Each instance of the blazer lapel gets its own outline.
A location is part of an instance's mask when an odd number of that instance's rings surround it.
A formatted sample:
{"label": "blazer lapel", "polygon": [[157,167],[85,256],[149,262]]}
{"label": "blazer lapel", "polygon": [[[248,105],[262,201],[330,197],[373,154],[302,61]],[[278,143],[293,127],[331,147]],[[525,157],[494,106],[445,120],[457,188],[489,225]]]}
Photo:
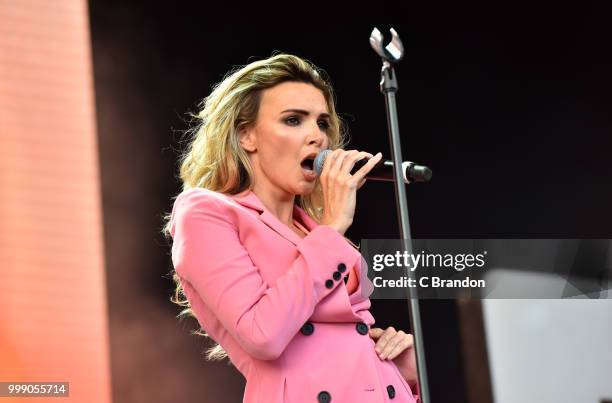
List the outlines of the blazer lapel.
{"label": "blazer lapel", "polygon": [[[256,210],[258,211],[260,220],[273,230],[293,244],[296,245],[300,242],[301,238],[287,226],[265,208],[259,199],[251,190],[248,190],[239,194],[230,197],[242,205]],[[294,215],[295,213],[295,206],[294,208]],[[310,230],[312,228],[306,227]]]}
{"label": "blazer lapel", "polygon": [[260,217],[261,220],[272,229],[295,245],[297,245],[302,239],[293,231],[267,210],[264,210]]}

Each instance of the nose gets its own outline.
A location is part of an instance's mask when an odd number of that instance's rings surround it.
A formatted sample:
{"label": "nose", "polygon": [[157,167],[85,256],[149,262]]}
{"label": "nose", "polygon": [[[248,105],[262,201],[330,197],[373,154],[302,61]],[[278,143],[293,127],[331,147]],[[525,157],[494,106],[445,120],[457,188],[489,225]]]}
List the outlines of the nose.
{"label": "nose", "polygon": [[308,137],[308,145],[317,145],[321,149],[326,148],[327,134],[321,130],[321,127],[315,122],[315,127],[311,132]]}

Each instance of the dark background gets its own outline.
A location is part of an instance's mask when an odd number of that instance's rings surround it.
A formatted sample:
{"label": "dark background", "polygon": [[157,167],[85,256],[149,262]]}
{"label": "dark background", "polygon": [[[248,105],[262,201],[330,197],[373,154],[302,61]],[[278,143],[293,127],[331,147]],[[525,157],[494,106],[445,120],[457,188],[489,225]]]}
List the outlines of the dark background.
{"label": "dark background", "polygon": [[[404,158],[431,166],[435,175],[430,183],[408,186],[408,198],[413,238],[612,238],[611,113],[610,7],[590,2],[558,3],[410,3],[355,4],[333,10],[329,3],[255,4],[250,8],[206,2],[148,3],[90,0],[90,10],[103,196],[114,402],[241,401],[244,381],[231,365],[204,362],[205,340],[189,334],[196,322],[175,320],[178,308],[168,301],[173,289],[169,243],[161,234],[162,215],[171,211],[173,197],[180,191],[177,160],[183,131],[190,127],[187,115],[231,67],[267,57],[275,50],[303,56],[328,72],[338,96],[337,108],[350,126],[351,147],[390,155],[383,95],[379,92],[380,60],[367,41],[375,25],[389,38],[388,28],[395,27],[404,42],[405,58],[396,68],[399,82],[398,108]],[[425,301],[421,303],[432,402],[467,402],[457,308],[454,301]],[[398,238],[393,184],[370,182],[360,191],[355,221],[347,234],[352,238]],[[376,326],[410,330],[405,301],[372,300]]]}

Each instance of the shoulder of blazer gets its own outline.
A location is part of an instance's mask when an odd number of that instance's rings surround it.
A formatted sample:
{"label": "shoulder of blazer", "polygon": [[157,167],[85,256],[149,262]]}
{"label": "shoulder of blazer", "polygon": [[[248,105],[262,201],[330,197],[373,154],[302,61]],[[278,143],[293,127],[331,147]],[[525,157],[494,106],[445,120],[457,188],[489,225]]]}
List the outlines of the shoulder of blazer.
{"label": "shoulder of blazer", "polygon": [[[259,220],[294,245],[297,245],[301,240],[301,238],[266,209],[253,191],[247,190],[235,195],[229,195],[202,188],[191,188],[181,193],[177,199],[178,203],[180,198],[187,198],[194,203],[200,202],[202,198],[207,199],[214,203],[218,207],[228,207],[235,208],[234,212],[238,211],[242,214],[249,214],[257,216]],[[302,209],[295,205],[294,208],[294,216],[298,216],[306,226],[309,231],[312,231],[318,224],[307,215]],[[225,214],[231,212],[224,210]]]}
{"label": "shoulder of blazer", "polygon": [[[187,189],[176,196],[172,210],[170,221],[170,234],[174,236],[176,221],[184,218],[188,211],[199,207],[210,208],[223,214],[229,216],[231,209],[240,214],[253,214],[252,208],[257,206],[245,209],[244,205],[236,201],[230,196],[203,188],[196,187]],[[256,216],[262,213],[259,210],[259,214],[255,213]]]}
{"label": "shoulder of blazer", "polygon": [[199,202],[209,200],[217,205],[221,207],[225,206],[238,207],[246,207],[250,209],[258,211],[261,214],[265,209],[260,201],[252,192],[248,190],[236,195],[230,195],[203,188],[196,188],[187,189],[177,196],[177,202],[185,198],[190,199],[194,202]]}

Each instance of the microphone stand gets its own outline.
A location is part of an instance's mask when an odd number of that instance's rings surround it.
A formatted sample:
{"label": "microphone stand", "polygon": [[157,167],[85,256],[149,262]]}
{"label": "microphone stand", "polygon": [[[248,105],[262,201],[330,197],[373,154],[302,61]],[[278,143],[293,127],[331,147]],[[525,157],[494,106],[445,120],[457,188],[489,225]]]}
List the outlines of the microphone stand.
{"label": "microphone stand", "polygon": [[[380,89],[385,97],[389,138],[394,166],[394,178],[396,193],[396,204],[400,230],[402,252],[412,254],[413,250],[409,219],[405,185],[403,180],[401,147],[395,94],[398,89],[397,79],[393,65],[401,60],[404,52],[402,43],[396,31],[391,27],[392,40],[384,49],[382,45],[383,36],[378,29],[374,28],[370,37],[370,45],[383,60],[381,74]],[[419,386],[419,395],[421,403],[430,403],[425,360],[424,344],[420,314],[419,301],[415,291],[410,287],[404,287],[407,294],[411,328],[413,333]],[[415,278],[414,272],[404,267],[404,275],[410,278]]]}

